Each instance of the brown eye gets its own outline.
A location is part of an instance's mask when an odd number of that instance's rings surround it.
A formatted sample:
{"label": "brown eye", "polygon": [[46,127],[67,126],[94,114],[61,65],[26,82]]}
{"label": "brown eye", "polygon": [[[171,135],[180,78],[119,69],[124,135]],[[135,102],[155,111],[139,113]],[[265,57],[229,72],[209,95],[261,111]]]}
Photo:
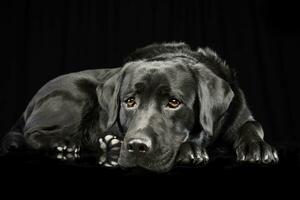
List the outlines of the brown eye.
{"label": "brown eye", "polygon": [[178,107],[180,107],[178,106],[182,103],[180,101],[174,98],[171,98],[168,102],[167,107],[170,108],[174,109]]}
{"label": "brown eye", "polygon": [[125,102],[128,108],[134,107],[136,104],[135,98],[131,97],[127,99],[126,98]]}

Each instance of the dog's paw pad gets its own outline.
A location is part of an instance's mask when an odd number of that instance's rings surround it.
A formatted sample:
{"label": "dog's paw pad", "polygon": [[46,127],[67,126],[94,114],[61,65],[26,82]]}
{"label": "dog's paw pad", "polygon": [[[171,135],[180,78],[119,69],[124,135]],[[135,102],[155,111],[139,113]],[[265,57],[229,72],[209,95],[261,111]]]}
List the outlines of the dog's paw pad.
{"label": "dog's paw pad", "polygon": [[60,160],[74,160],[80,158],[80,154],[79,156],[80,151],[80,147],[78,147],[75,145],[69,145],[69,146],[61,144],[55,147],[56,158]]}
{"label": "dog's paw pad", "polygon": [[70,152],[75,152],[75,149],[77,153],[78,149],[75,147],[68,147],[66,150],[66,151],[72,153]]}
{"label": "dog's paw pad", "polygon": [[111,140],[111,146],[115,146],[119,144],[120,144],[120,140],[119,140],[115,138]]}
{"label": "dog's paw pad", "polygon": [[112,162],[106,162],[102,164],[104,167],[114,168],[118,166],[118,163],[114,161],[110,161]]}
{"label": "dog's paw pad", "polygon": [[56,158],[62,160],[66,160],[66,158],[63,154],[59,153],[60,154],[57,154]]}
{"label": "dog's paw pad", "polygon": [[114,138],[116,137],[112,135],[106,135],[104,138],[105,141],[108,142]]}
{"label": "dog's paw pad", "polygon": [[67,141],[58,141],[60,142],[56,142],[52,144],[50,145],[52,146],[50,146],[52,150],[56,151],[58,153],[64,152],[65,153],[74,153],[72,152],[78,153],[80,151],[80,147],[77,145],[71,142]]}
{"label": "dog's paw pad", "polygon": [[58,146],[56,147],[57,151],[62,152],[66,150],[67,148],[67,146]]}
{"label": "dog's paw pad", "polygon": [[99,158],[98,163],[101,165],[105,163],[107,159],[107,157],[104,153],[102,154],[101,154]]}
{"label": "dog's paw pad", "polygon": [[100,138],[99,141],[100,147],[102,150],[106,150],[107,149],[107,145],[106,144],[102,138]]}
{"label": "dog's paw pad", "polygon": [[70,146],[71,147],[65,146],[57,146],[56,149],[58,152],[66,152],[73,153],[71,152],[78,153],[80,151],[80,147]]}
{"label": "dog's paw pad", "polygon": [[70,160],[70,161],[80,158],[80,155],[79,154],[67,153],[68,154],[62,153],[58,153],[56,156],[57,159],[62,160]]}
{"label": "dog's paw pad", "polygon": [[106,153],[102,153],[104,154],[101,154],[100,158],[99,156],[98,164],[101,166],[112,168],[118,167],[117,159],[114,158],[116,157],[109,157]]}
{"label": "dog's paw pad", "polygon": [[116,138],[118,137],[111,135],[107,135],[103,138],[99,138],[99,143],[100,149],[104,150],[102,151],[106,151],[110,150],[115,151],[120,150],[121,142],[122,141]]}

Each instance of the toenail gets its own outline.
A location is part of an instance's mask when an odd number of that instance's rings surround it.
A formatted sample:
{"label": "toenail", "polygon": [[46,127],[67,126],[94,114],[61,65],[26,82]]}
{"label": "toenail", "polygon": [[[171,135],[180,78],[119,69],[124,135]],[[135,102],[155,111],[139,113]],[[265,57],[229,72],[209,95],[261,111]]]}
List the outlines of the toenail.
{"label": "toenail", "polygon": [[111,144],[112,145],[114,145],[120,143],[120,141],[116,139],[112,139]]}
{"label": "toenail", "polygon": [[119,164],[117,162],[113,161],[112,161],[109,163],[113,166],[117,166]]}
{"label": "toenail", "polygon": [[57,159],[62,159],[63,157],[63,155],[62,154],[58,154],[57,157]]}
{"label": "toenail", "polygon": [[63,151],[63,147],[59,147],[61,146],[57,147],[58,152],[59,151]]}
{"label": "toenail", "polygon": [[108,135],[104,137],[104,138],[106,142],[112,139],[114,137],[112,135]]}

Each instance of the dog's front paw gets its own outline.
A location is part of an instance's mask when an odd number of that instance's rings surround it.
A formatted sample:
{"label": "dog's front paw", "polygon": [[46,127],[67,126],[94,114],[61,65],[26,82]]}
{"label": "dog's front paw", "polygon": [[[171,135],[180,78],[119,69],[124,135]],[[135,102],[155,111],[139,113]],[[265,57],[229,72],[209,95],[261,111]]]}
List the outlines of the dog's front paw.
{"label": "dog's front paw", "polygon": [[73,161],[71,160],[79,159],[80,157],[80,147],[71,146],[67,146],[63,145],[65,146],[58,146],[56,149],[56,158],[60,160],[68,160]]}
{"label": "dog's front paw", "polygon": [[274,148],[264,141],[254,141],[252,142],[243,142],[237,146],[236,151],[237,161],[242,162],[261,163],[267,164],[270,163],[277,163],[279,160],[278,154],[276,150]]}
{"label": "dog's front paw", "polygon": [[205,164],[208,162],[209,158],[207,153],[205,149],[198,146],[197,144],[188,142],[181,145],[176,161],[181,164],[195,164],[193,165]]}
{"label": "dog's front paw", "polygon": [[106,152],[102,152],[99,157],[98,162],[99,165],[101,166],[113,168],[118,167],[118,162],[119,154],[116,152],[112,152],[108,153]]}
{"label": "dog's front paw", "polygon": [[63,142],[57,142],[53,144],[52,147],[54,149],[56,156],[57,159],[62,160],[74,160],[80,158],[80,154],[79,156],[80,151],[80,147],[78,145],[68,142],[69,143]]}
{"label": "dog's front paw", "polygon": [[99,146],[102,151],[101,156],[100,154],[98,162],[100,166],[109,167],[113,168],[118,167],[118,159],[122,141],[115,136],[111,135],[106,135],[105,137],[101,138],[99,138]]}
{"label": "dog's front paw", "polygon": [[60,160],[67,160],[72,161],[76,159],[79,159],[80,157],[81,156],[77,153],[57,153],[56,158]]}
{"label": "dog's front paw", "polygon": [[119,151],[121,146],[122,141],[116,138],[118,137],[111,135],[106,135],[105,137],[101,138],[99,138],[99,146],[102,151]]}

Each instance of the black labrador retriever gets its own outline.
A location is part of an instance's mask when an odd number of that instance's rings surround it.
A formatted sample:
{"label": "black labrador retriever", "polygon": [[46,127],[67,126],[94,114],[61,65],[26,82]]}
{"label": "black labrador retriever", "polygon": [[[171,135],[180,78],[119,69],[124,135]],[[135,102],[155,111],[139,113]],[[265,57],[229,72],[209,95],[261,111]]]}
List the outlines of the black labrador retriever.
{"label": "black labrador retriever", "polygon": [[236,153],[237,161],[269,163],[278,161],[278,155],[275,149],[263,140],[264,134],[261,126],[253,117],[246,103],[244,95],[237,83],[234,71],[211,50],[207,48],[194,51],[187,45],[183,43],[166,43],[150,45],[137,50],[128,57],[125,64],[122,68],[90,70],[73,73],[61,76],[49,82],[38,91],[31,101],[18,122],[2,140],[2,150],[20,146],[23,140],[26,145],[34,149],[65,151],[77,153],[84,148],[91,149],[116,144],[121,140],[120,154],[118,160],[118,164],[124,167],[133,167],[138,166],[155,172],[165,172],[169,170],[178,162],[185,164],[199,164],[206,163],[209,159],[207,148],[215,143],[216,139],[230,146]]}

